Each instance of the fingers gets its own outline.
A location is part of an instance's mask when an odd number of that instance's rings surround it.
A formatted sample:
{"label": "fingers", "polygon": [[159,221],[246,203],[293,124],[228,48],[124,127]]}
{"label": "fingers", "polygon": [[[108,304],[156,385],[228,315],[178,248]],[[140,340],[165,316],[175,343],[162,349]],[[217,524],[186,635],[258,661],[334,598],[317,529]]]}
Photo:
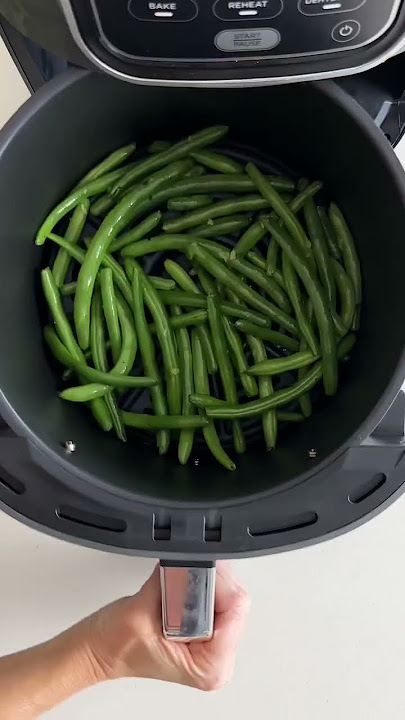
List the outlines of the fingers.
{"label": "fingers", "polygon": [[215,612],[216,612],[214,636],[212,642],[213,648],[213,652],[226,655],[230,653],[235,653],[240,639],[250,607],[250,601],[248,593],[236,579],[232,571],[229,563],[219,563],[217,573],[217,582]]}

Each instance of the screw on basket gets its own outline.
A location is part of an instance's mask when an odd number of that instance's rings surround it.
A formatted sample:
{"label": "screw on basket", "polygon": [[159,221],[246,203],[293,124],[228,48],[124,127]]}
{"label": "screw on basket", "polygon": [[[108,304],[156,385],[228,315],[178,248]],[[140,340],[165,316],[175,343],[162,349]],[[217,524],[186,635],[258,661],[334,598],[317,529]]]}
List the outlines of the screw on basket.
{"label": "screw on basket", "polygon": [[308,454],[309,458],[313,459],[317,457],[317,450],[315,449],[310,449],[308,452]]}
{"label": "screw on basket", "polygon": [[71,440],[69,440],[64,443],[64,447],[65,451],[67,454],[71,454],[75,452],[76,448],[76,444]]}

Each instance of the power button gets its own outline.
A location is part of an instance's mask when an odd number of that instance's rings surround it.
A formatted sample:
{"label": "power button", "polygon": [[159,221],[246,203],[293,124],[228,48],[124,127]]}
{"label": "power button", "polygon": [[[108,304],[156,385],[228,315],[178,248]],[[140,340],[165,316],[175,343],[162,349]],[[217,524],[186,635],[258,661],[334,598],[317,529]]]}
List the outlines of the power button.
{"label": "power button", "polygon": [[332,32],[332,39],[336,42],[343,43],[351,41],[356,38],[359,34],[361,29],[360,23],[355,20],[349,20],[338,23],[333,29]]}

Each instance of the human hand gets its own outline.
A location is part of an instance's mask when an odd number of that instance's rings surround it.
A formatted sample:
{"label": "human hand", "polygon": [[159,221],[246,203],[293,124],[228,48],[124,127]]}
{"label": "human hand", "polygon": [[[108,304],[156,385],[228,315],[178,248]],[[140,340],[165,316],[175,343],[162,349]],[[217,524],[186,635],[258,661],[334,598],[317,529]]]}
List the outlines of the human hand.
{"label": "human hand", "polygon": [[215,607],[215,626],[213,638],[207,642],[186,643],[167,641],[162,634],[161,617],[161,597],[158,567],[136,596],[124,598],[100,610],[84,622],[88,627],[88,648],[101,679],[111,679],[119,677],[138,677],[158,679],[194,687],[203,690],[215,690],[228,682],[232,675],[240,637],[249,608],[248,594],[235,579],[228,563],[219,563],[217,570],[217,577]]}

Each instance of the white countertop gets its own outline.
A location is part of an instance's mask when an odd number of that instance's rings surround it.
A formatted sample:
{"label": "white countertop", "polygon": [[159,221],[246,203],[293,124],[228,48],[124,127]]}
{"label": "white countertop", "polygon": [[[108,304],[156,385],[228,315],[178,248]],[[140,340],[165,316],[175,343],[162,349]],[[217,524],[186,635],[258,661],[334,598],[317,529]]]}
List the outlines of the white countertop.
{"label": "white countertop", "polygon": [[[372,521],[337,539],[306,549],[259,559],[238,561],[235,568],[252,595],[253,607],[247,630],[241,646],[234,680],[228,687],[214,694],[202,694],[185,688],[148,681],[123,680],[102,685],[85,692],[45,716],[50,720],[105,720],[143,717],[181,720],[231,717],[236,719],[260,717],[278,720],[403,719],[405,711],[404,676],[405,666],[405,496]],[[46,639],[100,606],[120,596],[136,592],[153,567],[152,561],[114,555],[79,547],[38,533],[0,512],[0,655],[18,650]],[[2,89],[2,122],[24,98],[25,90],[0,46],[0,85]],[[405,144],[399,151],[405,161]]]}

